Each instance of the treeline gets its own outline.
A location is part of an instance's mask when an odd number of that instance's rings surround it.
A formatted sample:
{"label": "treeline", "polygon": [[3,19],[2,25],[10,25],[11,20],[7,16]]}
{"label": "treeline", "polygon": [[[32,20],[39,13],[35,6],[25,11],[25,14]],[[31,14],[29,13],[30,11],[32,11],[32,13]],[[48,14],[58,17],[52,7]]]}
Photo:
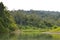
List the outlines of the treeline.
{"label": "treeline", "polygon": [[[56,28],[60,26],[60,12],[48,11],[44,11],[32,10],[28,11],[20,10],[12,10],[14,11],[10,11],[10,13],[14,18],[16,22],[16,24],[21,25],[24,25],[24,27],[28,25],[28,26],[33,27],[42,28],[46,29],[44,28],[51,28],[49,29],[54,28]],[[21,28],[23,26],[19,27]]]}
{"label": "treeline", "polygon": [[50,29],[60,27],[60,12],[48,11],[44,11],[32,10],[28,11],[22,10],[16,10],[8,11],[2,2],[0,2],[0,32],[7,32],[16,31],[14,30],[25,28],[25,29],[30,28],[35,28],[39,29],[37,28],[46,29]]}

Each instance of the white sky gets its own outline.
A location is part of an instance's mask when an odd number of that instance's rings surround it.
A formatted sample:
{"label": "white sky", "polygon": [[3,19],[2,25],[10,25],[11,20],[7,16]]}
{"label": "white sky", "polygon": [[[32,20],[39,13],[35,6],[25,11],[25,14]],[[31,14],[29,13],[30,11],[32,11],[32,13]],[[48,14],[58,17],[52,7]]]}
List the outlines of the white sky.
{"label": "white sky", "polygon": [[30,10],[30,9],[37,10],[41,10],[54,11],[60,11],[60,0],[0,0],[1,1],[6,5],[4,6],[8,6],[6,7],[10,10],[16,9],[15,10],[19,9]]}

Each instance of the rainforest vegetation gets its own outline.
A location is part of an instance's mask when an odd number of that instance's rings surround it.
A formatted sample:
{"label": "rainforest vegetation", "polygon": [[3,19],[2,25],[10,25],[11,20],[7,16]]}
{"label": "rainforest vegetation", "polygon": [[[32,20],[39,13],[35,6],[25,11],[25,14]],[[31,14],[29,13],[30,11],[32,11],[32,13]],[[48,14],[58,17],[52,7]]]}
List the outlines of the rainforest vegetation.
{"label": "rainforest vegetation", "polygon": [[[56,11],[48,11],[34,10],[27,10],[29,11],[21,10],[10,10],[12,11],[8,10],[7,9],[1,1],[0,3],[0,33],[5,32],[11,32],[17,30],[25,30],[30,31],[28,30],[32,31],[36,30],[43,31],[53,30],[57,29],[57,31],[60,30],[60,12]],[[58,30],[58,28],[59,28],[59,29]]]}

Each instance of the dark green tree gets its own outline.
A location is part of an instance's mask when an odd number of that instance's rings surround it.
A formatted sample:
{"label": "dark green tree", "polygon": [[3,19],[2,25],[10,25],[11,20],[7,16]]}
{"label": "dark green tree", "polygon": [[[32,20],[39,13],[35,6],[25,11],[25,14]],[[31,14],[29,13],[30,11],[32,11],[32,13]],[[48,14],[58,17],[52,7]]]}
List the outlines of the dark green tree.
{"label": "dark green tree", "polygon": [[8,10],[7,11],[3,3],[1,1],[0,3],[0,32],[8,32],[13,31],[17,29],[18,29],[16,24],[15,23],[14,19],[13,18],[9,13]]}

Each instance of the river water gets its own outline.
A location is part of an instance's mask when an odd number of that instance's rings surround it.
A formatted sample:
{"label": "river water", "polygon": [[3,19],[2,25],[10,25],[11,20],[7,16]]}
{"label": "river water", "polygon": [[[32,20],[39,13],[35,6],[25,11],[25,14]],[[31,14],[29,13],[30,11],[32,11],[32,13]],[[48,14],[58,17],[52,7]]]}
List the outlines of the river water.
{"label": "river water", "polygon": [[9,34],[0,34],[0,40],[60,40],[60,34],[11,34],[7,33]]}

